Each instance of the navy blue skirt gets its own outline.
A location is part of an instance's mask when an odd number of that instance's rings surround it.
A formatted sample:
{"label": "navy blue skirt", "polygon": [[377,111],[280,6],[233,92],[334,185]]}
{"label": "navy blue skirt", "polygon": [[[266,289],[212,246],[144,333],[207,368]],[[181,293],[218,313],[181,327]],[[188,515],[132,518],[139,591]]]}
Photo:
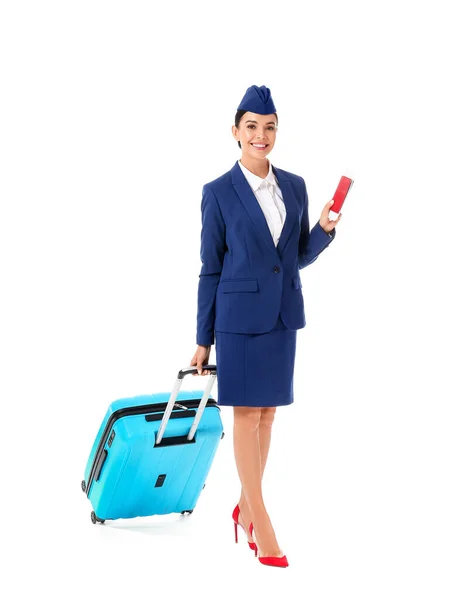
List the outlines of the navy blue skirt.
{"label": "navy blue skirt", "polygon": [[288,329],[279,316],[273,331],[261,334],[243,334],[215,331],[215,344],[217,373],[218,405],[232,406],[273,407],[292,404],[293,400],[293,381],[297,331]]}

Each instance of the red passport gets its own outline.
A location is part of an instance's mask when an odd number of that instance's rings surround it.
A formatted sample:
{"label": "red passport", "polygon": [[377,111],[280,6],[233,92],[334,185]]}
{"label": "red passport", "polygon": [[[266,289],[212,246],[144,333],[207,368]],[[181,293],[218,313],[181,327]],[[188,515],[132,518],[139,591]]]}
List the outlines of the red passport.
{"label": "red passport", "polygon": [[343,204],[350,189],[353,184],[353,180],[346,176],[342,176],[333,197],[334,203],[331,207],[330,210],[336,213],[340,212]]}

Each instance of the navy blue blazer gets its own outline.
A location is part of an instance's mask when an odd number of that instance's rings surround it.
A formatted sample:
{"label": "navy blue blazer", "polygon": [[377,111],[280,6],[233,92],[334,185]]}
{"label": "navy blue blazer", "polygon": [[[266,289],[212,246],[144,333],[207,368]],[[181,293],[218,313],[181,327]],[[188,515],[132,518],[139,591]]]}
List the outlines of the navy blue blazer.
{"label": "navy blue blazer", "polygon": [[202,263],[198,288],[197,333],[196,344],[207,346],[214,344],[214,331],[236,333],[264,333],[273,329],[280,313],[283,321],[289,329],[298,330],[306,325],[299,270],[314,262],[322,251],[333,241],[336,231],[325,232],[318,221],[309,231],[308,197],[304,179],[300,176],[272,166],[282,194],[286,209],[286,219],[276,248],[265,217],[255,195],[237,162],[231,170],[203,186],[201,203],[202,221],[200,257]]}

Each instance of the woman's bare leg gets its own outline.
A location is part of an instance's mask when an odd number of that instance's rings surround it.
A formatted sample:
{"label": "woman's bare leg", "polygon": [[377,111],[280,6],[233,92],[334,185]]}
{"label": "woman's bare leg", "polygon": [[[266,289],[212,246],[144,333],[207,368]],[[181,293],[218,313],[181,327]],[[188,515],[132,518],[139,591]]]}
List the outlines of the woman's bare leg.
{"label": "woman's bare leg", "polygon": [[[263,478],[264,472],[270,448],[272,427],[276,410],[276,407],[268,407],[266,408],[261,408],[261,415],[259,425],[259,438],[261,465],[261,481]],[[251,521],[251,512],[243,491],[241,488],[241,494],[239,502],[240,513],[239,518],[240,522],[246,530],[248,535],[248,540],[252,542],[253,540],[249,533],[249,524]]]}
{"label": "woman's bare leg", "polygon": [[[250,510],[250,518],[254,524],[255,534],[260,551],[262,555],[277,556],[281,554],[270,519],[265,508],[262,493],[262,474],[263,474],[259,433],[263,408],[234,407],[234,416],[233,439],[236,464],[242,487],[244,497]],[[266,423],[270,421],[270,416],[264,417],[263,426],[266,432]],[[267,448],[267,441],[265,441],[265,448]]]}

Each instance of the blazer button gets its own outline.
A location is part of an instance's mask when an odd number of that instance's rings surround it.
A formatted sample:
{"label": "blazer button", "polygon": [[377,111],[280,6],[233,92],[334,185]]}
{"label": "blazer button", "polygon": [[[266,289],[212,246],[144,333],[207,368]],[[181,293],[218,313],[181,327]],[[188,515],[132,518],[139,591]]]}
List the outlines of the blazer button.
{"label": "blazer button", "polygon": [[280,272],[280,268],[279,266],[275,266],[274,265],[273,270],[275,273],[279,273]]}

